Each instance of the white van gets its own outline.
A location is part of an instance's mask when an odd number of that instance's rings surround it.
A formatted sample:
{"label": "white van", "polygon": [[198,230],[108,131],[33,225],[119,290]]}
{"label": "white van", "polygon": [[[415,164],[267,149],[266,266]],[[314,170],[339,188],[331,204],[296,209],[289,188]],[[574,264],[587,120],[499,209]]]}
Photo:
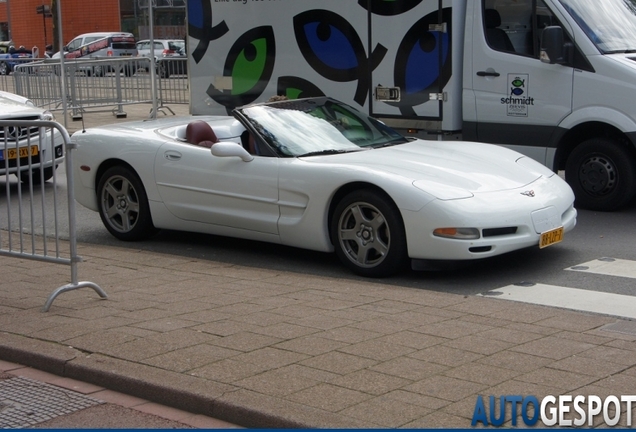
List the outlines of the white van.
{"label": "white van", "polygon": [[[64,55],[65,59],[98,59],[111,58],[136,57],[138,52],[134,35],[132,33],[120,32],[96,32],[79,35],[63,47]],[[106,71],[102,67],[91,66],[84,68],[79,68],[88,75],[102,75]],[[125,69],[126,75],[132,75],[135,69],[131,67]],[[53,55],[53,58],[60,58],[60,52]]]}
{"label": "white van", "polygon": [[577,207],[605,211],[618,209],[632,202],[636,196],[636,14],[633,0],[439,0],[387,1],[298,0],[285,2],[203,2],[207,7],[196,7],[202,2],[190,2],[188,33],[191,110],[193,114],[226,114],[235,107],[282,94],[292,98],[332,95],[409,134],[442,138],[447,136],[505,145],[530,156],[556,171],[562,170],[575,193]]}
{"label": "white van", "polygon": [[[66,58],[78,58],[87,56],[91,58],[106,57],[119,57],[124,56],[128,57],[137,55],[136,42],[133,33],[117,32],[96,32],[79,35],[62,48]],[[60,52],[54,54],[53,58],[59,58]]]}

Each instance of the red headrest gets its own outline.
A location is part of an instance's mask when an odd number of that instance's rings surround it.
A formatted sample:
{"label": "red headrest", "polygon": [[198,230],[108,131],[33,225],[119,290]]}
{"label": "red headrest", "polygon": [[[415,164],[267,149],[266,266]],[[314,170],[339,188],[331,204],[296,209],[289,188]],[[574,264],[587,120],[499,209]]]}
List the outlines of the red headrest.
{"label": "red headrest", "polygon": [[214,132],[208,123],[199,119],[188,124],[186,128],[186,141],[192,144],[205,146],[210,147],[214,143],[219,142]]}

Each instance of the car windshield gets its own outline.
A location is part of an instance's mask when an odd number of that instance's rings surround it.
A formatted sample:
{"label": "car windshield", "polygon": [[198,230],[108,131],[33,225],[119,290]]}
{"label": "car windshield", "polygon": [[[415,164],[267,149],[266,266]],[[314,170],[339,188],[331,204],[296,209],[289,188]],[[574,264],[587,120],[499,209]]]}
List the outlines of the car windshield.
{"label": "car windshield", "polygon": [[362,113],[347,105],[328,98],[312,98],[249,106],[238,110],[278,153],[284,156],[306,156],[349,152],[403,143],[407,142],[406,138],[377,120]]}
{"label": "car windshield", "polygon": [[168,48],[173,51],[185,51],[185,41],[170,41],[168,44]]}
{"label": "car windshield", "polygon": [[577,23],[603,54],[636,52],[636,0],[559,0]]}

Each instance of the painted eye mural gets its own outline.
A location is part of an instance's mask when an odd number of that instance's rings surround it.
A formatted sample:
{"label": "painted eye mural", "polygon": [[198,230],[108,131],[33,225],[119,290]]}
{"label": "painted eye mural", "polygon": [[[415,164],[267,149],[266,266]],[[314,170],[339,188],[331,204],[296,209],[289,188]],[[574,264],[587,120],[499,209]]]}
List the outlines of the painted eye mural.
{"label": "painted eye mural", "polygon": [[229,31],[227,24],[223,21],[215,27],[212,26],[212,13],[210,0],[187,0],[188,32],[189,36],[200,40],[196,47],[192,52],[192,57],[198,65],[208,48],[210,42],[219,38]]}
{"label": "painted eye mural", "polygon": [[440,92],[450,79],[451,73],[451,8],[446,8],[442,10],[443,21],[447,23],[448,29],[446,33],[429,31],[429,25],[439,22],[438,11],[432,12],[414,24],[405,35],[398,49],[394,71],[395,85],[402,89],[402,100],[398,103],[389,103],[389,105],[398,106],[402,114],[406,116],[416,116],[413,107],[429,101],[429,92]]}
{"label": "painted eye mural", "polygon": [[226,59],[223,76],[232,78],[232,90],[220,90],[215,88],[212,83],[206,92],[213,100],[231,110],[236,107],[248,104],[254,101],[262,94],[271,78],[275,60],[275,40],[272,26],[263,26],[252,29],[240,36],[231,48]]}
{"label": "painted eye mural", "polygon": [[359,0],[358,4],[365,9],[374,14],[385,16],[392,16],[404,13],[414,8],[422,2],[422,0]]}
{"label": "painted eye mural", "polygon": [[291,76],[282,76],[278,78],[277,89],[277,94],[286,96],[290,99],[297,99],[311,97],[320,97],[325,95],[316,85],[302,78]]}
{"label": "painted eye mural", "polygon": [[377,45],[369,58],[365,57],[365,48],[360,38],[351,24],[338,14],[324,10],[310,10],[294,16],[294,31],[299,48],[305,59],[312,68],[323,77],[336,82],[342,82],[359,81],[353,101],[363,106],[369,93],[370,79],[370,71],[374,70],[385,56],[387,49],[381,45]]}

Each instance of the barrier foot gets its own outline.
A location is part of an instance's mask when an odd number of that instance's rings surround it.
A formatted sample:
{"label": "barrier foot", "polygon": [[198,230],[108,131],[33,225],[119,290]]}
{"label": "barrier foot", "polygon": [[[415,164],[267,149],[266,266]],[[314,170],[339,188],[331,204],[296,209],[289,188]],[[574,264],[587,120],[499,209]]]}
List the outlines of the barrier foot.
{"label": "barrier foot", "polygon": [[93,282],[84,281],[76,284],[70,284],[57,288],[48,298],[41,312],[48,312],[50,307],[57,296],[65,292],[87,287],[92,288],[100,297],[104,299],[108,298],[108,297],[104,290]]}

